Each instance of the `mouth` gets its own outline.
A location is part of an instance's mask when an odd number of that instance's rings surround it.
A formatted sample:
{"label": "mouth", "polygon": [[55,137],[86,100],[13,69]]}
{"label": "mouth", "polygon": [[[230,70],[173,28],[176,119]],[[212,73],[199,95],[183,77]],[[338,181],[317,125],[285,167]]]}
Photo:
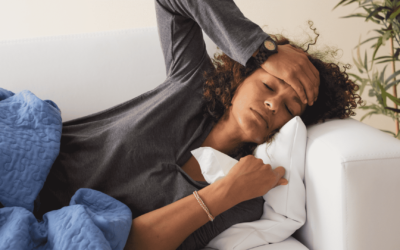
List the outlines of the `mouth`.
{"label": "mouth", "polygon": [[250,109],[255,113],[255,115],[266,123],[267,130],[268,128],[269,130],[269,125],[266,119],[259,113],[255,110],[254,111],[251,107]]}

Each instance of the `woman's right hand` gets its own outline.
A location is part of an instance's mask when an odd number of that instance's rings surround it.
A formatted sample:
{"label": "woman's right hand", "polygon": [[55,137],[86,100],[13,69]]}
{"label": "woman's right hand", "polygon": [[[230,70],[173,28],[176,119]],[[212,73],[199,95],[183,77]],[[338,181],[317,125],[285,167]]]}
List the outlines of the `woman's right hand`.
{"label": "woman's right hand", "polygon": [[220,179],[228,182],[230,187],[230,191],[240,202],[262,196],[275,187],[281,185],[285,185],[289,182],[284,178],[285,170],[282,166],[272,169],[271,165],[263,163],[262,159],[257,158],[252,155],[248,155],[239,159],[239,162],[232,167],[225,178]]}

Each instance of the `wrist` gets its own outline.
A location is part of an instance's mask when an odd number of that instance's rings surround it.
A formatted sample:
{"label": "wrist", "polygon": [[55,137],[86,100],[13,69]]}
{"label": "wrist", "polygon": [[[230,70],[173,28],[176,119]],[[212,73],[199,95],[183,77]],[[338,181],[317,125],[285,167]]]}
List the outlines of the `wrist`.
{"label": "wrist", "polygon": [[225,177],[221,179],[198,191],[199,195],[205,204],[208,208],[211,214],[215,217],[234,206],[242,202],[235,194],[233,190],[234,185],[228,177]]}
{"label": "wrist", "polygon": [[253,54],[255,59],[256,63],[260,66],[271,56],[277,53],[278,51],[277,45],[274,40],[270,37],[268,37],[260,46],[256,53]]}
{"label": "wrist", "polygon": [[252,57],[255,57],[259,51],[259,47],[253,54]]}

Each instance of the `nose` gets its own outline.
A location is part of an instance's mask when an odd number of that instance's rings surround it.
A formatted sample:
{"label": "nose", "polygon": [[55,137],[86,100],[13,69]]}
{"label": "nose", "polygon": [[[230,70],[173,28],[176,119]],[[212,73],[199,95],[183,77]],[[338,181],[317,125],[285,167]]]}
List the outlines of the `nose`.
{"label": "nose", "polygon": [[270,98],[269,100],[265,100],[264,103],[269,110],[274,114],[278,111],[278,106],[279,108],[278,100],[277,102],[276,98]]}

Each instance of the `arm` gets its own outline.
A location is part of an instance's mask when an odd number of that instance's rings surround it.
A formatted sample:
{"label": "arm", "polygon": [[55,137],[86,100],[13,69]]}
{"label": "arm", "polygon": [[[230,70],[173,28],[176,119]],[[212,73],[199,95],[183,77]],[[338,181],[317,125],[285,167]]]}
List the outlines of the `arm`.
{"label": "arm", "polygon": [[[175,249],[191,234],[196,230],[209,221],[207,215],[192,194],[173,203],[161,208],[145,214],[134,219],[127,243],[125,247],[126,250],[133,249],[166,249]],[[198,193],[215,218],[223,212],[240,202],[229,191],[231,188],[229,182],[221,180],[202,189]]]}
{"label": "arm", "polygon": [[[133,220],[131,229],[125,249],[125,250],[136,249],[150,249],[154,250],[161,249],[166,250],[171,249],[175,249],[180,246],[184,240],[196,230],[208,222],[208,217],[192,194],[173,203],[138,217]],[[263,164],[262,160],[258,159],[251,155],[239,159],[241,160],[231,169],[227,176],[208,186],[202,189],[198,192],[201,197],[215,219],[211,224],[222,218],[221,229],[216,228],[217,234],[230,226],[231,221],[224,221],[222,216],[225,211],[242,202],[250,202],[256,198],[266,193],[275,186],[287,184],[287,180],[282,178],[285,172],[284,168],[279,167],[272,170],[271,166]],[[238,209],[239,211],[229,210],[238,213],[242,213],[246,211]],[[202,240],[207,244],[212,238]]]}
{"label": "arm", "polygon": [[[155,0],[159,35],[164,56],[167,74],[183,77],[200,67],[201,63],[209,59],[201,31],[203,30],[222,51],[232,59],[245,66],[251,57],[256,55],[260,46],[269,36],[258,25],[246,18],[232,0]],[[288,45],[278,45],[278,53],[271,56],[261,67],[270,74],[287,82],[296,92],[304,103],[313,104],[317,98],[320,80],[318,71],[308,59],[306,52]]]}
{"label": "arm", "polygon": [[211,39],[223,52],[236,61],[245,66],[248,60],[254,52],[269,35],[262,30],[258,25],[246,18],[236,5],[233,0],[155,0],[157,19],[157,23],[159,35],[168,75],[179,75],[187,73],[192,70],[196,70],[202,61],[209,59],[203,38],[202,29]]}

